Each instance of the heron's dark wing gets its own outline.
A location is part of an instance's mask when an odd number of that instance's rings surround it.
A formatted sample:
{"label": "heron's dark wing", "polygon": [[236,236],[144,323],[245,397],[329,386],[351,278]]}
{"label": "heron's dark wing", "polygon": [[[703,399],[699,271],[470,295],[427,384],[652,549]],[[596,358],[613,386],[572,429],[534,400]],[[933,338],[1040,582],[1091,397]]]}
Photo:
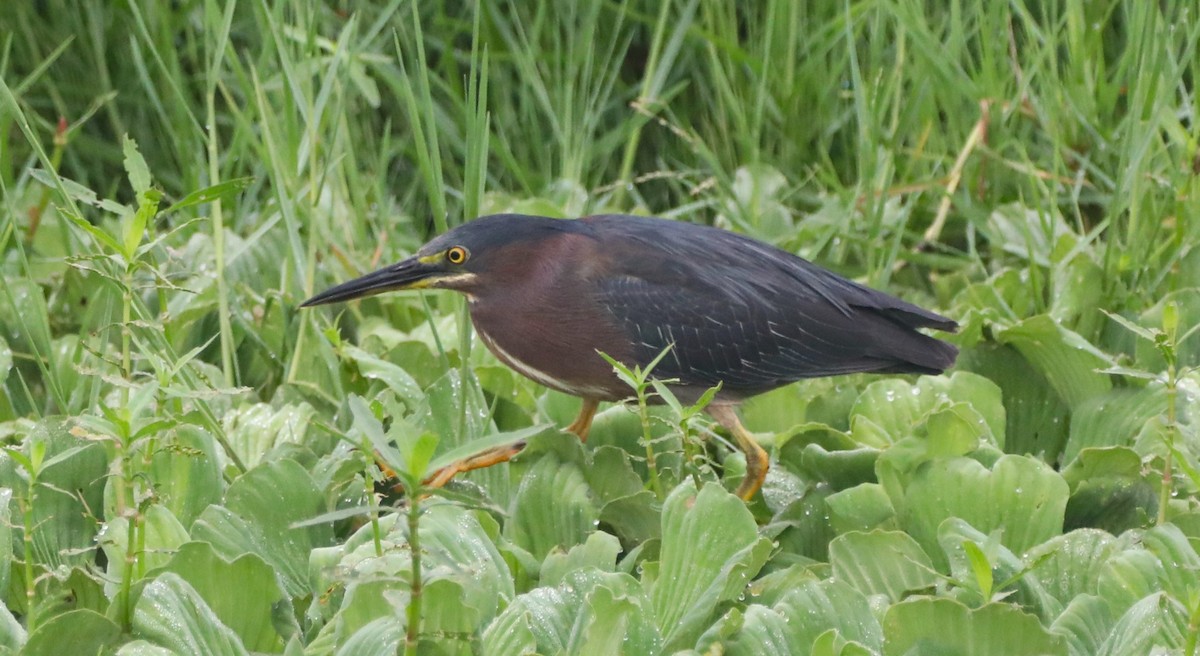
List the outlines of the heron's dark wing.
{"label": "heron's dark wing", "polygon": [[610,244],[618,244],[624,249],[615,272],[592,282],[597,301],[608,310],[632,342],[640,364],[645,365],[670,345],[671,351],[656,368],[658,378],[677,378],[682,384],[710,386],[722,381],[726,390],[754,393],[804,378],[859,372],[939,372],[953,363],[956,348],[916,331],[917,326],[952,330],[955,322],[883,293],[854,283],[773,247],[722,231],[660,221],[624,220],[608,224]]}
{"label": "heron's dark wing", "polygon": [[[780,298],[774,300],[788,305],[777,307],[742,301],[724,292],[664,286],[639,278],[606,279],[598,296],[629,337],[640,364],[645,365],[670,345],[672,351],[661,361],[655,373],[661,379],[677,379],[683,384],[708,387],[722,382],[727,390],[749,392],[769,389],[803,378],[867,371],[903,370],[902,363],[882,353],[877,342],[889,335],[871,333],[863,317],[845,316],[836,307],[820,299]],[[876,319],[887,333],[900,332],[890,321]]]}

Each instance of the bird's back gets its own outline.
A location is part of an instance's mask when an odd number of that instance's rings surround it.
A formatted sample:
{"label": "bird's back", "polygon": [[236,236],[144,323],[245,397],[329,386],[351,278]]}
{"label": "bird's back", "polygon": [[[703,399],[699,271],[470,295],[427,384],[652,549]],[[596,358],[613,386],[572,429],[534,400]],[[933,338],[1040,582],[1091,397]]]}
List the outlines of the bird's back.
{"label": "bird's back", "polygon": [[658,378],[677,378],[682,386],[705,387],[721,383],[727,395],[748,396],[804,378],[861,372],[938,373],[954,364],[957,348],[919,332],[918,327],[952,331],[958,325],[950,319],[849,280],[772,246],[724,230],[653,218],[611,215],[585,218],[578,227],[618,253],[610,267],[592,281],[592,290],[630,339],[640,364],[646,364],[670,345],[671,351],[654,372]]}

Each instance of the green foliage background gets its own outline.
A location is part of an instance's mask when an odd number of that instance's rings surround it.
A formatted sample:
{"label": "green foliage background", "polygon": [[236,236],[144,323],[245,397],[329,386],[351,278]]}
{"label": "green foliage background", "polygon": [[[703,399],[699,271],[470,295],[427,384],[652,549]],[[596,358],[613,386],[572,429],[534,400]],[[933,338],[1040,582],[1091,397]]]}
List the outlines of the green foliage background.
{"label": "green foliage background", "polygon": [[[43,0],[5,3],[0,11],[0,518],[0,653],[295,654],[1196,654],[1200,620],[1200,450],[1196,430],[1200,353],[1199,11],[1190,0],[850,1],[345,2]],[[950,375],[910,379],[858,376],[793,385],[748,402],[744,421],[771,450],[773,470],[761,497],[746,505],[731,495],[743,463],[694,407],[605,408],[586,446],[554,429],[570,422],[577,405],[504,369],[473,339],[462,300],[445,295],[395,295],[313,312],[295,306],[314,291],[406,256],[430,236],[475,216],[504,210],[567,217],[617,210],[708,223],[754,236],[960,320],[960,362]],[[515,462],[474,473],[423,499],[423,474],[465,453],[519,439],[531,444]],[[408,495],[378,497],[376,455],[398,472]],[[632,394],[654,390],[640,372],[629,372]]]}

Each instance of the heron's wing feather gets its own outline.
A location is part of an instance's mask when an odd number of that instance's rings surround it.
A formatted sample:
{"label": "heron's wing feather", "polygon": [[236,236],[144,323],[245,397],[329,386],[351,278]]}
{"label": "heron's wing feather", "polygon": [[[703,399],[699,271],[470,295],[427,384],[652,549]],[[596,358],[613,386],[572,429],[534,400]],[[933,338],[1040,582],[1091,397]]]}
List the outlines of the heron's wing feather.
{"label": "heron's wing feather", "polygon": [[862,286],[773,247],[724,231],[682,224],[624,218],[614,221],[599,219],[591,225],[605,233],[603,243],[621,254],[592,284],[594,295],[626,332],[643,366],[670,345],[671,351],[655,370],[658,378],[678,378],[682,384],[710,386],[722,381],[727,390],[761,391],[803,378],[859,372],[939,372],[953,363],[956,348],[916,331],[917,326],[952,330],[955,322],[887,294]]}
{"label": "heron's wing feather", "polygon": [[874,313],[851,309],[849,316],[828,302],[794,296],[776,299],[784,305],[777,306],[735,298],[723,291],[661,285],[639,278],[624,277],[605,280],[599,287],[598,298],[625,331],[642,366],[669,346],[672,350],[659,364],[655,375],[662,379],[678,379],[682,384],[708,386],[721,382],[729,389],[749,392],[768,389],[803,378],[869,371],[922,371],[934,368],[911,364],[890,353],[889,341],[911,341],[915,339],[942,344]]}

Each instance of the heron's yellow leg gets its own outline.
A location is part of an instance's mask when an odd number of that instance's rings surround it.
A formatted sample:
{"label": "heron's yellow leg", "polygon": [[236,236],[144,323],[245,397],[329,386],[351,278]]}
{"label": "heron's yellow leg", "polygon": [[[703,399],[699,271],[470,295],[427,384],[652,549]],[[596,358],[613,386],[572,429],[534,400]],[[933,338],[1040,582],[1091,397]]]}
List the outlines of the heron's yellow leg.
{"label": "heron's yellow leg", "polygon": [[750,500],[761,488],[769,467],[769,456],[740,422],[733,404],[716,403],[708,406],[707,411],[718,423],[729,431],[736,441],[740,450],[745,454],[746,464],[746,474],[735,493],[744,500]]}

